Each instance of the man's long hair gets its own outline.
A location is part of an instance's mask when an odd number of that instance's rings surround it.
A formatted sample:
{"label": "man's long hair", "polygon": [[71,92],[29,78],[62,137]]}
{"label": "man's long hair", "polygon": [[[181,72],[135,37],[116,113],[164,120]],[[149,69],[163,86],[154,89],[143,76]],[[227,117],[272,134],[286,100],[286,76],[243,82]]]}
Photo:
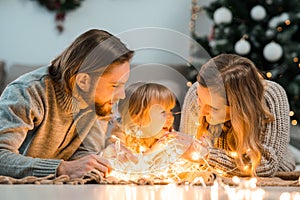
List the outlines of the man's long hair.
{"label": "man's long hair", "polygon": [[52,80],[56,82],[60,82],[62,86],[66,93],[72,94],[73,87],[75,82],[75,78],[77,74],[81,72],[90,74],[92,76],[100,76],[106,70],[107,66],[111,64],[116,62],[123,63],[130,60],[133,56],[134,52],[130,50],[116,37],[106,31],[93,29],[84,33],[75,39],[75,41],[68,47],[57,57],[52,61],[49,69],[49,73]]}

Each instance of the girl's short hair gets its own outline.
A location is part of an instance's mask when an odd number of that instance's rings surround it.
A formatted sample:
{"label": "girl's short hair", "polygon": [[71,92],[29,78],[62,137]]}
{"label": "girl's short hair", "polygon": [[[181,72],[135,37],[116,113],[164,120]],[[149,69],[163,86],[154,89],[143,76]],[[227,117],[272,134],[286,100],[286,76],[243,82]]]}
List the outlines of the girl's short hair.
{"label": "girl's short hair", "polygon": [[119,105],[118,107],[122,118],[123,124],[126,128],[130,125],[128,124],[135,125],[149,122],[150,118],[149,111],[152,105],[157,104],[162,105],[163,107],[172,109],[176,103],[176,98],[173,92],[169,89],[163,85],[156,83],[150,83],[138,82],[131,85],[125,90],[126,98],[119,101]]}

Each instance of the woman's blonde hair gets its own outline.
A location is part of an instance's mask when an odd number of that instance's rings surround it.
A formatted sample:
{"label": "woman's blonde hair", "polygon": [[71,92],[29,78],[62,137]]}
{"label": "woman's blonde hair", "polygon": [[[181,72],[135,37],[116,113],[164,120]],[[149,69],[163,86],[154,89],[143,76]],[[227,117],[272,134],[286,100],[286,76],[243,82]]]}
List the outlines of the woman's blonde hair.
{"label": "woman's blonde hair", "polygon": [[[261,145],[259,141],[259,137],[264,128],[265,124],[274,120],[274,116],[269,111],[264,100],[265,87],[263,81],[263,77],[256,67],[253,62],[246,58],[232,54],[222,54],[211,59],[205,64],[202,67],[198,75],[198,82],[201,86],[206,87],[212,92],[217,92],[224,97],[230,109],[230,121],[225,123],[224,124],[221,134],[226,135],[229,150],[237,153],[236,159],[237,167],[247,175],[256,176],[255,169],[260,164],[261,158]],[[204,117],[202,117],[200,123],[201,124],[199,130],[208,129],[209,125],[206,121]],[[248,170],[246,166],[251,167]]]}
{"label": "woman's blonde hair", "polygon": [[172,109],[176,103],[176,98],[173,92],[163,85],[155,83],[138,82],[133,84],[126,88],[125,92],[126,94],[126,98],[119,101],[118,107],[122,120],[121,128],[130,139],[130,143],[134,142],[134,138],[137,138],[136,132],[139,130],[140,126],[144,125],[150,122],[150,109],[152,105],[157,104],[161,105],[166,108]]}

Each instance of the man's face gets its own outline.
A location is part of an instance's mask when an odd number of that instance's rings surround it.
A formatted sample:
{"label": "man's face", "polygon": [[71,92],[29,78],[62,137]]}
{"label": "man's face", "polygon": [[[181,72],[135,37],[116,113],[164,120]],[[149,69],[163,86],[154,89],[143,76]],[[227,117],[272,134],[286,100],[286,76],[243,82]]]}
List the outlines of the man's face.
{"label": "man's face", "polygon": [[113,104],[117,102],[120,99],[124,99],[125,97],[125,93],[124,88],[127,81],[128,81],[130,69],[130,65],[129,61],[124,63],[115,63],[111,64],[108,68],[108,73],[104,73],[99,79],[95,90],[95,94],[94,97],[96,114],[103,117],[111,114]]}

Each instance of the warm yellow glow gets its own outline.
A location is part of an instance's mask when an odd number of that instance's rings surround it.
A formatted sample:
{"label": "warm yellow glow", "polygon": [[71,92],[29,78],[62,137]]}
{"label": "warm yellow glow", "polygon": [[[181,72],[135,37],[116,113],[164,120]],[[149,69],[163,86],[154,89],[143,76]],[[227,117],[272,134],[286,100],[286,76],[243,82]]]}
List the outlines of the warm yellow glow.
{"label": "warm yellow glow", "polygon": [[200,183],[202,186],[206,187],[206,184],[203,178],[204,177],[197,177],[193,180],[192,185],[195,184]]}
{"label": "warm yellow glow", "polygon": [[267,72],[266,75],[269,79],[270,78],[272,77],[272,73],[271,72]]}
{"label": "warm yellow glow", "polygon": [[215,180],[213,185],[211,187],[210,199],[213,200],[218,200],[219,198],[219,193],[218,195],[219,189],[219,185],[217,181]]}
{"label": "warm yellow glow", "polygon": [[257,179],[255,178],[251,178],[249,182],[250,189],[251,188],[255,188],[256,187]]}
{"label": "warm yellow glow", "polygon": [[192,152],[191,155],[192,160],[196,161],[199,160],[200,160],[201,156],[198,152]]}
{"label": "warm yellow glow", "polygon": [[290,111],[289,114],[290,116],[294,116],[294,111]]}
{"label": "warm yellow glow", "polygon": [[280,196],[280,200],[290,200],[291,196],[291,194],[287,192],[283,192]]}
{"label": "warm yellow glow", "polygon": [[241,180],[237,177],[233,177],[233,180],[238,186],[234,188],[227,186],[224,187],[227,192],[228,196],[228,199],[233,200],[238,199],[257,200],[263,200],[265,195],[265,190],[256,187],[257,178],[253,178],[244,180],[243,179]]}
{"label": "warm yellow glow", "polygon": [[263,189],[259,188],[255,189],[257,190],[252,191],[252,195],[251,195],[253,200],[263,200],[264,199],[265,191]]}
{"label": "warm yellow glow", "polygon": [[297,126],[297,120],[293,120],[292,119],[291,124],[295,126],[296,124]]}
{"label": "warm yellow glow", "polygon": [[280,32],[282,32],[283,28],[281,27],[277,27],[277,31]]}
{"label": "warm yellow glow", "polygon": [[237,156],[237,152],[230,152],[231,157],[236,158]]}
{"label": "warm yellow glow", "polygon": [[299,69],[300,67],[300,62],[298,65]]}
{"label": "warm yellow glow", "polygon": [[293,63],[294,61],[295,63],[298,62],[299,58],[298,60],[298,57],[294,57],[293,59]]}
{"label": "warm yellow glow", "polygon": [[285,23],[286,25],[290,25],[291,23],[291,21],[290,20],[286,20]]}
{"label": "warm yellow glow", "polygon": [[244,166],[243,170],[244,168],[244,171],[248,171],[249,170],[249,166],[245,165],[247,166]]}
{"label": "warm yellow glow", "polygon": [[189,81],[185,84],[189,87],[191,87],[192,86],[192,82]]}
{"label": "warm yellow glow", "polygon": [[235,184],[239,184],[240,183],[240,179],[236,176],[235,175],[232,179],[232,180]]}

